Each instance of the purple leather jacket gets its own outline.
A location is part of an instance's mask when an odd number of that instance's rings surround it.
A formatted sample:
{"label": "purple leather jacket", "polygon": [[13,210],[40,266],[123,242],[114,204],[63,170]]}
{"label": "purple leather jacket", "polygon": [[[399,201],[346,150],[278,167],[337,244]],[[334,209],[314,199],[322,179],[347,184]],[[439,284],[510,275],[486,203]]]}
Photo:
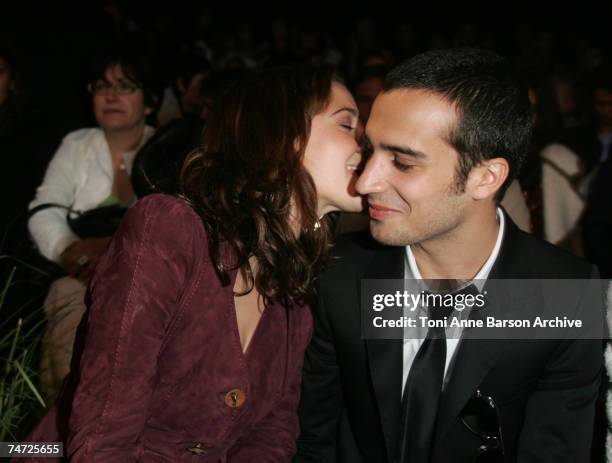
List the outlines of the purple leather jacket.
{"label": "purple leather jacket", "polygon": [[299,430],[297,413],[304,351],[312,335],[312,318],[308,307],[284,307],[278,304],[266,307],[246,354],[242,353],[232,293],[235,271],[230,285],[222,286],[208,257],[207,237],[200,218],[185,201],[170,196],[152,195],[141,200],[129,210],[109,249],[100,261],[90,286],[90,304],[78,333],[69,387],[63,400],[66,406],[53,408],[28,439],[36,442],[61,438],[62,421],[66,421],[67,435],[65,453],[72,462],[290,462]]}

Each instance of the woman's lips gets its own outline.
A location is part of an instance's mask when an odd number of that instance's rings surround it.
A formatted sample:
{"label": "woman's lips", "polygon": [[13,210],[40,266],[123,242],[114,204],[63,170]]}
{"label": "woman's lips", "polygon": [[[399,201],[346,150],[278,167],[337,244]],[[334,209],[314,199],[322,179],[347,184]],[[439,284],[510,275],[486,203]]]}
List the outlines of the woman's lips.
{"label": "woman's lips", "polygon": [[393,214],[400,212],[400,211],[377,204],[369,203],[368,211],[371,218],[379,220],[386,218]]}

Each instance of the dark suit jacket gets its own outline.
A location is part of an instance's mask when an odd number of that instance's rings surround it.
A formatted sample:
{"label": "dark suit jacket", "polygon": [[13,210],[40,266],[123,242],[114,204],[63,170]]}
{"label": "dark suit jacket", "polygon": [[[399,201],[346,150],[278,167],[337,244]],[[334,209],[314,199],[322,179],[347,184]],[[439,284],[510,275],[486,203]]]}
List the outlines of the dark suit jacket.
{"label": "dark suit jacket", "polygon": [[163,195],[150,195],[130,208],[108,251],[100,261],[90,287],[91,301],[84,319],[79,328],[70,378],[59,407],[50,412],[29,438],[34,441],[57,441],[67,437],[66,455],[74,462],[283,462],[290,461],[294,454],[298,428],[297,411],[304,351],[312,333],[312,320],[308,306],[285,308],[279,304],[270,305],[265,310],[246,353],[242,352],[236,321],[233,288],[236,272],[231,273],[232,284],[222,287],[208,256],[207,237],[200,218],[183,200]]}
{"label": "dark suit jacket", "polygon": [[[340,239],[335,251],[339,256],[319,281],[319,304],[314,308],[315,332],[305,358],[300,409],[301,432],[295,462],[391,463],[396,455],[400,414],[403,344],[401,340],[374,340],[361,338],[360,315],[360,279],[403,278],[404,248],[379,246],[366,234],[352,234]],[[470,461],[475,451],[482,443],[479,437],[471,433],[460,420],[461,411],[477,388],[495,399],[501,418],[506,454],[515,462],[589,462],[595,402],[601,373],[602,359],[601,340],[527,340],[471,339],[460,342],[455,354],[454,365],[442,394],[432,461],[438,463],[461,463]],[[519,230],[506,215],[506,230],[500,252],[488,279],[546,279],[591,278],[595,276],[590,265]],[[580,306],[580,295],[576,294],[576,305]]]}

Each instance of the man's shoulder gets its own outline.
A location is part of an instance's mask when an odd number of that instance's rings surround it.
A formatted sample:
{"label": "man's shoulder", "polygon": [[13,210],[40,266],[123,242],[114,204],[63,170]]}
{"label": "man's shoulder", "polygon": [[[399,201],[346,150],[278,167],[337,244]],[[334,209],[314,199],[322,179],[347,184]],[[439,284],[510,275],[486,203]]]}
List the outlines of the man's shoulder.
{"label": "man's shoulder", "polygon": [[[500,277],[513,278],[569,279],[587,279],[593,274],[593,266],[587,261],[559,247],[553,245],[513,226],[509,234],[510,243],[502,248],[500,259],[501,268],[499,269]],[[513,265],[507,265],[510,261]]]}

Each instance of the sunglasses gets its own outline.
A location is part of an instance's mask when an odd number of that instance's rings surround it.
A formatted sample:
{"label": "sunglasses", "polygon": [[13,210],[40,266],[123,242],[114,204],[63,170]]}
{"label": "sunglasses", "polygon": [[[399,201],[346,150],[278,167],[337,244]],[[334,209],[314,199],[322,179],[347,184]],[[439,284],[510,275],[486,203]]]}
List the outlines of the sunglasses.
{"label": "sunglasses", "polygon": [[468,402],[462,411],[461,416],[462,421],[469,431],[478,436],[483,440],[483,444],[477,449],[472,458],[472,463],[504,463],[507,461],[505,457],[501,429],[501,422],[496,405],[492,397],[483,395],[481,391],[477,389],[474,395]]}

